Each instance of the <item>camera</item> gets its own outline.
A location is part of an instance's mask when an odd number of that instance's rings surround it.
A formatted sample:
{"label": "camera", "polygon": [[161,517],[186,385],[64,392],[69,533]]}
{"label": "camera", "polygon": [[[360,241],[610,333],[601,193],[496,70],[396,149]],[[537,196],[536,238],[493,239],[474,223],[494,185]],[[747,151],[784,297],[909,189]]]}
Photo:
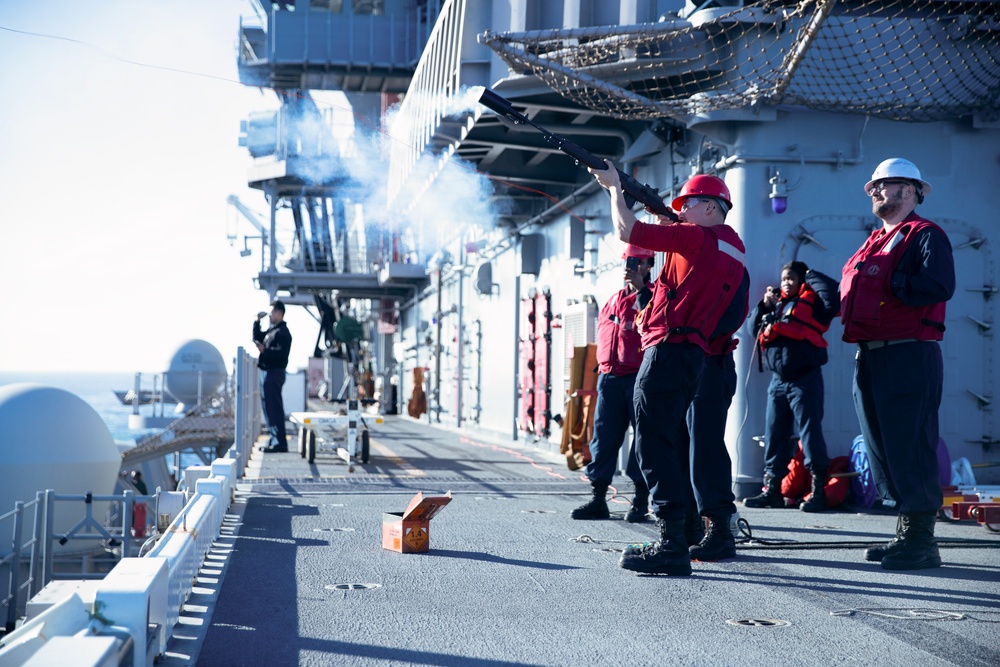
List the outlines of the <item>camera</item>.
{"label": "camera", "polygon": [[626,257],[626,268],[632,271],[638,271],[639,267],[639,258],[629,256],[631,257]]}

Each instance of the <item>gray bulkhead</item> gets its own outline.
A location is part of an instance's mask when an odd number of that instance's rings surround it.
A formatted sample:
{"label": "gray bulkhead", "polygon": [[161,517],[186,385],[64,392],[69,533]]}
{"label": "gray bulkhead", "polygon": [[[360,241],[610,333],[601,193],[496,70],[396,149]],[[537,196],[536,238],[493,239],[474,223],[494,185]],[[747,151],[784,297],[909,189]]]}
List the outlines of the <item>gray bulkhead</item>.
{"label": "gray bulkhead", "polygon": [[[893,155],[913,159],[935,190],[917,211],[945,228],[955,249],[958,290],[948,309],[947,332],[943,346],[946,368],[940,431],[953,457],[966,456],[974,463],[984,460],[983,438],[996,437],[992,405],[997,347],[992,331],[996,272],[991,249],[998,231],[995,212],[1000,206],[997,155],[987,147],[1000,145],[997,129],[974,129],[970,123],[946,122],[907,124],[848,115],[784,109],[767,120],[703,122],[690,126],[710,140],[727,139],[732,149],[721,172],[732,192],[734,207],[727,220],[744,239],[752,282],[751,300],[754,304],[768,284],[776,284],[782,264],[795,258],[834,277],[878,222],[862,189],[878,161]],[[469,426],[477,398],[482,409],[477,426],[487,430],[535,439],[514,426],[517,416],[517,344],[520,299],[533,290],[550,290],[557,323],[570,303],[592,296],[599,306],[621,285],[621,254],[624,246],[612,233],[606,194],[599,192],[571,210],[587,224],[585,261],[570,256],[571,215],[563,214],[529,231],[544,237],[536,274],[526,271],[516,245],[492,259],[493,291],[487,295],[476,293],[471,277],[463,280],[463,319],[466,333],[463,412]],[[739,332],[740,344],[736,356],[740,383],[728,419],[727,439],[740,492],[745,495],[759,480],[763,463],[762,448],[752,439],[763,434],[768,372],[760,373],[748,325]],[[841,325],[837,319],[828,334],[830,362],[824,369],[826,395],[824,429],[831,456],[846,455],[859,431],[851,393],[855,347],[841,341]],[[457,312],[442,316],[445,330],[441,402],[452,413],[457,403],[456,356]],[[553,331],[551,354],[552,414],[562,413],[565,393],[566,328]],[[777,169],[788,184],[788,208],[782,215],[771,211],[769,180]],[[639,179],[657,183],[671,168],[669,157],[660,155],[639,171]],[[442,312],[458,304],[458,282],[454,280],[444,294]],[[422,319],[431,322],[437,307],[432,297],[421,305]],[[481,394],[475,393],[476,363],[482,364]],[[562,434],[555,425],[548,441],[556,447]],[[474,335],[476,319],[482,323],[481,349]]]}
{"label": "gray bulkhead", "polygon": [[[958,287],[949,307],[943,352],[945,361],[944,400],[940,411],[941,433],[953,459],[965,456],[974,464],[988,462],[1000,436],[993,413],[998,345],[993,333],[997,275],[992,250],[998,232],[1000,125],[978,116],[947,121],[903,122],[856,114],[824,112],[793,106],[761,106],[756,109],[710,112],[688,118],[687,146],[702,144],[717,163],[702,163],[703,170],[716,169],[732,191],[734,206],[728,221],[744,239],[752,282],[751,310],[767,285],[777,283],[781,265],[795,258],[838,279],[843,265],[878,223],[862,189],[878,162],[895,155],[915,161],[934,190],[917,212],[943,226],[954,246]],[[480,428],[534,439],[514,426],[518,417],[517,372],[518,301],[531,290],[550,289],[556,319],[573,307],[568,303],[592,297],[599,307],[621,284],[621,243],[613,236],[606,195],[598,191],[543,224],[525,231],[544,237],[537,273],[524,272],[515,246],[492,259],[492,279],[500,287],[488,296],[477,295],[467,280],[464,307],[466,321],[484,321]],[[763,435],[768,371],[760,373],[749,326],[743,326],[736,355],[739,385],[728,419],[727,436],[738,494],[753,492],[762,475],[763,449],[754,438]],[[839,318],[828,333],[830,361],[823,371],[826,385],[824,430],[831,456],[846,455],[859,430],[851,392],[855,347],[842,342]],[[659,153],[637,162],[636,178],[662,189],[691,169],[691,157]],[[552,414],[561,413],[565,392],[566,328],[554,330],[551,354]],[[788,196],[787,210],[779,215],[772,210],[770,195],[774,176],[783,180]],[[587,225],[585,258],[570,258],[571,225]],[[980,481],[997,483],[997,468],[981,467],[977,472]],[[547,443],[556,448],[563,433],[555,425]],[[493,80],[511,75],[493,60]],[[895,72],[900,77],[913,77],[912,62]],[[466,364],[473,358],[466,347]]]}
{"label": "gray bulkhead", "polygon": [[[630,146],[622,145],[617,166],[636,167],[636,178],[664,191],[695,169],[719,173],[732,191],[734,206],[728,220],[746,242],[753,303],[778,277],[781,264],[797,258],[834,277],[877,223],[862,187],[880,160],[897,155],[915,161],[934,190],[917,212],[942,225],[955,248],[958,289],[948,309],[941,432],[953,458],[965,456],[974,464],[994,458],[1000,435],[993,414],[997,344],[993,332],[997,277],[992,251],[997,229],[1000,124],[981,115],[953,114],[959,120],[910,122],[806,109],[795,101],[808,98],[817,109],[854,100],[861,109],[906,103],[918,112],[923,101],[947,100],[949,86],[983,96],[978,87],[991,85],[988,75],[959,82],[933,75],[935,65],[904,50],[878,56],[867,88],[853,81],[827,90],[820,58],[788,71],[786,105],[772,106],[765,100],[741,108],[687,115],[681,153],[643,153],[632,166],[620,163]],[[567,200],[566,211],[552,210],[518,232],[537,236],[529,252],[485,219],[478,239],[472,232],[445,242],[442,266],[428,275],[430,286],[415,299],[399,299],[400,329],[392,340],[404,407],[413,390],[411,370],[417,365],[431,369],[426,386],[430,421],[483,429],[517,439],[537,439],[519,428],[519,337],[523,335],[523,300],[532,291],[550,290],[553,316],[550,356],[551,414],[563,413],[569,313],[588,298],[599,307],[621,284],[621,243],[612,235],[607,195],[590,187]],[[408,90],[417,120],[435,108],[416,100],[460,95],[466,86],[491,85],[512,96],[552,105],[551,88],[522,68],[515,71],[475,38],[485,31],[543,31],[574,27],[655,24],[659,15],[684,8],[693,25],[745,2],[508,1],[486,2],[433,3],[441,11],[439,40],[430,39]],[[750,331],[744,326],[736,355],[740,384],[729,416],[727,438],[741,495],[752,490],[762,473],[762,449],[753,438],[763,433],[768,373],[758,373]],[[831,455],[846,455],[858,431],[851,394],[854,349],[841,341],[839,321],[829,331],[830,363],[825,367],[826,413],[824,428]],[[712,72],[748,76],[765,69],[765,50],[748,42],[709,39],[696,30],[689,46],[716,47],[728,60],[718,62]],[[929,43],[943,28],[951,31],[936,47],[949,54],[966,45],[962,25],[904,17],[901,24]],[[461,149],[465,130],[432,118],[417,141]],[[772,178],[787,187],[787,212],[772,212]],[[480,150],[478,169],[488,175],[492,164],[489,146]],[[563,433],[555,423],[541,446],[556,448]],[[766,47],[777,53],[791,46],[792,31]],[[984,23],[972,44],[988,43],[994,27]],[[981,480],[995,483],[1000,468],[980,468]],[[489,265],[489,286],[475,288],[483,264]],[[766,14],[750,12],[738,19],[752,24]],[[528,167],[552,164],[541,157],[525,159]],[[458,230],[474,220],[443,220]],[[861,24],[857,39],[869,39],[872,29]],[[773,21],[761,19],[761,34],[769,34]],[[320,87],[344,85],[340,80],[314,84]],[[638,140],[635,124],[621,123]],[[312,80],[305,75],[296,84],[308,86]],[[697,57],[691,67],[709,67]],[[452,42],[441,43],[447,27]]]}
{"label": "gray bulkhead", "polygon": [[[949,306],[943,350],[945,362],[944,398],[940,414],[941,434],[953,459],[964,456],[974,463],[984,460],[983,438],[996,437],[993,410],[988,402],[994,393],[996,342],[988,328],[995,318],[990,286],[997,284],[990,239],[996,244],[998,192],[988,185],[1000,175],[996,157],[987,147],[1000,145],[997,129],[973,129],[970,122],[901,123],[855,116],[801,111],[780,112],[775,122],[732,124],[735,165],[723,173],[735,199],[730,221],[745,241],[755,301],[767,285],[776,283],[781,265],[794,258],[837,278],[844,264],[879,223],[862,188],[876,165],[887,157],[902,156],[914,161],[935,190],[916,211],[941,225],[948,234],[955,251],[957,290]],[[749,358],[754,349],[745,326],[737,354],[740,384],[728,422],[727,437],[731,450],[739,443],[739,480],[761,475],[762,451],[747,439],[764,432],[764,405],[769,373],[759,373]],[[860,433],[852,400],[852,380],[856,347],[841,341],[842,328],[838,318],[828,333],[830,362],[823,370],[826,390],[824,430],[831,456],[847,455],[853,439]],[[774,169],[779,168],[789,187],[787,212],[773,214],[767,195]],[[776,162],[781,157],[799,158],[800,162]],[[746,426],[739,432],[746,412]]]}

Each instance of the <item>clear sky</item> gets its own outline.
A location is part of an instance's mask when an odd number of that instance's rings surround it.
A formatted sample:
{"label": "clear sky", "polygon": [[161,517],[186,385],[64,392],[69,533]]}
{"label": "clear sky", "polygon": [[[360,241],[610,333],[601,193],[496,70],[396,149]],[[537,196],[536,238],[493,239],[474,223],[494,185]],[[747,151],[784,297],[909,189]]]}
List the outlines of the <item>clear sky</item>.
{"label": "clear sky", "polygon": [[[0,334],[0,371],[163,371],[177,348],[191,338],[205,339],[219,349],[228,366],[240,344],[256,354],[249,337],[254,314],[267,308],[267,295],[252,284],[260,265],[259,248],[252,257],[241,258],[242,236],[253,231],[225,202],[230,193],[266,216],[268,208],[262,193],[245,185],[250,156],[238,143],[240,121],[252,111],[275,107],[274,94],[238,84],[236,45],[240,16],[252,12],[245,0],[104,0],[94,3],[65,0],[0,1],[0,5],[0,179],[0,237],[3,249],[0,277],[7,290]],[[303,367],[315,344],[318,326],[302,308],[289,308],[286,319],[295,339],[290,368]],[[240,236],[232,247],[226,234],[239,230]]]}

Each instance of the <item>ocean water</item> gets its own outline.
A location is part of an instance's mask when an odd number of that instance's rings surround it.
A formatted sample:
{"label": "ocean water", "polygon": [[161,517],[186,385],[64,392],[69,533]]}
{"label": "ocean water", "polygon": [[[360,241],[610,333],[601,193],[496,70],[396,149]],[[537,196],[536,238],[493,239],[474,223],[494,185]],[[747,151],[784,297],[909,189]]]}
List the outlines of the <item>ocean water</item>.
{"label": "ocean water", "polygon": [[[91,406],[103,419],[115,441],[129,442],[133,443],[152,432],[148,430],[131,430],[128,423],[133,408],[122,404],[114,393],[115,390],[124,391],[134,388],[135,378],[134,373],[26,373],[0,372],[0,386],[18,383],[32,383],[62,389],[75,395]],[[152,389],[152,375],[143,375],[142,389]],[[151,414],[151,406],[140,406],[140,411],[147,416]],[[170,415],[175,406],[167,404],[164,408],[164,415]]]}

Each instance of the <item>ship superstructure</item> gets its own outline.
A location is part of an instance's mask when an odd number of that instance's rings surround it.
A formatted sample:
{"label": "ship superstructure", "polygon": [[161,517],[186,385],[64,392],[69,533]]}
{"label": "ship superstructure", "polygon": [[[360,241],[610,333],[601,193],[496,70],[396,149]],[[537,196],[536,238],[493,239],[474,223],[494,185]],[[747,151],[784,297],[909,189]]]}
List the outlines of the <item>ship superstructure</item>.
{"label": "ship superstructure", "polygon": [[[945,227],[955,248],[959,287],[948,311],[942,435],[953,458],[967,457],[988,480],[1000,435],[994,414],[997,344],[992,333],[997,276],[992,250],[1000,121],[1000,32],[995,3],[889,0],[778,2],[472,2],[343,3],[338,12],[310,1],[273,5],[258,28],[241,31],[256,55],[241,54],[241,69],[286,97],[281,112],[302,106],[309,88],[342,89],[351,96],[378,89],[379,110],[391,109],[392,125],[380,126],[384,199],[364,199],[369,265],[361,271],[318,270],[309,250],[323,244],[307,234],[300,248],[306,272],[268,265],[259,282],[268,292],[337,302],[353,296],[378,299],[368,316],[380,368],[393,370],[400,407],[413,392],[412,368],[426,368],[430,421],[480,428],[553,446],[561,441],[572,349],[592,341],[597,306],[619,286],[621,243],[612,235],[607,201],[588,174],[529,127],[513,124],[476,103],[478,86],[493,87],[528,117],[655,186],[668,201],[693,173],[713,173],[725,178],[736,204],[727,220],[745,239],[754,300],[776,281],[781,264],[795,258],[833,276],[877,223],[861,187],[880,160],[899,154],[917,163],[935,190],[919,211]],[[767,375],[757,371],[752,338],[744,327],[736,354],[741,384],[731,410],[727,435],[740,492],[751,490],[759,478]],[[833,455],[845,454],[859,431],[851,398],[852,352],[835,321],[826,375],[826,434]],[[322,218],[289,174],[259,181],[275,212],[287,203],[293,210],[297,234]],[[374,40],[358,52],[365,28],[373,35],[408,21],[421,27],[418,59],[393,39]],[[344,200],[352,188],[379,189],[380,180],[351,178],[347,167],[323,186],[331,201]],[[350,10],[371,4],[372,14],[350,15]],[[366,281],[376,293],[357,289],[354,281]]]}
{"label": "ship superstructure", "polygon": [[[780,264],[796,258],[833,276],[877,222],[861,189],[875,164],[891,154],[913,159],[935,190],[920,211],[946,229],[954,246],[959,288],[948,309],[942,436],[984,486],[995,482],[995,261],[1000,80],[1000,30],[994,2],[923,0],[716,2],[616,0],[299,0],[262,4],[251,0],[257,17],[240,25],[239,71],[245,84],[274,89],[279,107],[246,120],[243,139],[254,161],[248,179],[270,208],[266,217],[236,198],[229,201],[249,223],[263,253],[257,284],[271,296],[310,309],[322,323],[315,353],[325,359],[326,399],[348,390],[378,397],[383,411],[400,410],[427,390],[426,421],[456,430],[391,419],[372,447],[378,462],[344,475],[338,458],[315,459],[315,442],[294,454],[252,452],[261,426],[257,360],[238,349],[232,382],[187,431],[177,428],[137,446],[123,461],[143,464],[183,446],[201,448],[205,465],[187,467],[179,488],[141,496],[66,495],[44,490],[0,518],[13,524],[13,554],[2,554],[7,625],[0,651],[11,663],[168,664],[310,661],[333,659],[354,664],[607,664],[625,656],[635,664],[739,664],[795,654],[810,664],[841,657],[881,664],[920,664],[937,659],[996,664],[996,637],[975,624],[994,620],[995,541],[964,538],[971,518],[995,533],[995,486],[961,487],[941,516],[949,575],[928,585],[862,562],[860,549],[891,529],[888,515],[849,511],[829,515],[843,525],[813,526],[802,512],[773,512],[755,538],[745,520],[737,560],[700,564],[695,580],[634,577],[613,566],[624,545],[651,536],[648,525],[597,521],[588,535],[565,517],[582,485],[551,451],[559,447],[572,470],[581,462],[563,448],[587,398],[567,395],[587,366],[579,351],[594,340],[597,306],[620,286],[622,244],[612,233],[607,199],[584,169],[538,133],[476,103],[486,86],[511,100],[518,113],[615,164],[669,200],[692,174],[718,174],[734,194],[730,222],[745,240],[755,296],[776,279]],[[369,539],[388,500],[445,484],[455,487],[454,521],[426,560],[399,559]],[[740,383],[726,433],[740,496],[757,486],[766,376],[757,372],[753,340],[745,326],[737,353]],[[832,455],[844,453],[858,430],[850,393],[852,347],[833,342],[826,371],[826,433]],[[56,576],[54,545],[94,539],[118,562],[110,571]],[[331,90],[344,94],[354,121],[375,130],[342,142]],[[617,632],[580,632],[619,606],[637,610]],[[52,528],[55,503],[82,503],[85,517],[68,530]],[[106,527],[93,517],[94,501],[119,503],[123,513]],[[745,631],[780,629],[765,641],[747,640]],[[135,510],[155,512],[155,534]],[[559,609],[544,619],[523,610]]]}

